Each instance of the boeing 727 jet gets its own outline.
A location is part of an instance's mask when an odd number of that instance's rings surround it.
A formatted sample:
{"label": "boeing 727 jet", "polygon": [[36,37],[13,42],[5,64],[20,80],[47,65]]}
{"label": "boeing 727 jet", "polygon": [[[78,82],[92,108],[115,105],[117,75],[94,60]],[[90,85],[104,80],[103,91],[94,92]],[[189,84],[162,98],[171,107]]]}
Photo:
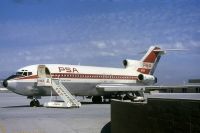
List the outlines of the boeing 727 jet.
{"label": "boeing 727 jet", "polygon": [[140,86],[147,86],[155,84],[157,82],[157,78],[153,75],[160,57],[166,52],[160,48],[155,46],[151,46],[141,60],[131,60],[127,59],[123,61],[124,68],[99,67],[89,66],[72,65],[60,64],[42,64],[32,65],[21,68],[17,70],[16,74],[9,77],[3,81],[3,85],[8,89],[13,92],[27,97],[32,99],[29,106],[39,106],[40,104],[38,100],[41,96],[59,95],[59,90],[53,89],[51,85],[50,86],[40,85],[41,81],[45,80],[45,82],[50,83],[54,80],[57,80],[63,87],[67,89],[70,94],[77,96],[86,96],[92,98],[93,103],[99,103],[103,101],[103,99],[109,99],[114,98],[119,99],[124,98],[124,99],[128,98],[132,100],[143,100],[138,96],[143,95],[139,92],[144,88]]}

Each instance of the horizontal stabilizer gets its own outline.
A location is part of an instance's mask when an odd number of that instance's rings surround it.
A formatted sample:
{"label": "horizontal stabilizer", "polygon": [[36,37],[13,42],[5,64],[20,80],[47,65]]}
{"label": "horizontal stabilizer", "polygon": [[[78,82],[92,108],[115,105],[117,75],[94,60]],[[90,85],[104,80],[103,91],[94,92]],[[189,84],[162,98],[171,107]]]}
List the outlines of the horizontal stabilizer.
{"label": "horizontal stabilizer", "polygon": [[189,51],[189,49],[165,49],[165,51]]}

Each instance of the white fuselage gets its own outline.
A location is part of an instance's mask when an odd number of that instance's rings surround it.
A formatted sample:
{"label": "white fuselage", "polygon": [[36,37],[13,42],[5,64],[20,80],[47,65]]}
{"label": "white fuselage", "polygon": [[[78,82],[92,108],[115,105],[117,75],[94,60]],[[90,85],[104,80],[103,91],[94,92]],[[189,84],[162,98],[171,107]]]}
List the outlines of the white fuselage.
{"label": "white fuselage", "polygon": [[[64,86],[73,94],[79,96],[89,96],[102,95],[106,95],[106,92],[100,92],[95,88],[99,84],[120,84],[137,85],[141,84],[138,80],[138,76],[140,73],[130,68],[117,68],[101,67],[83,66],[75,65],[53,64],[45,64],[46,68],[48,68],[49,71],[52,79],[59,79]],[[51,92],[52,88],[50,87],[38,87],[37,85],[38,73],[38,66],[40,65],[32,65],[19,69],[16,73],[20,73],[24,76],[21,76],[7,80],[8,84],[7,88],[12,91],[18,94],[28,96],[47,96],[51,95]],[[55,91],[52,95],[56,95]],[[30,76],[26,73],[30,73],[31,72]]]}

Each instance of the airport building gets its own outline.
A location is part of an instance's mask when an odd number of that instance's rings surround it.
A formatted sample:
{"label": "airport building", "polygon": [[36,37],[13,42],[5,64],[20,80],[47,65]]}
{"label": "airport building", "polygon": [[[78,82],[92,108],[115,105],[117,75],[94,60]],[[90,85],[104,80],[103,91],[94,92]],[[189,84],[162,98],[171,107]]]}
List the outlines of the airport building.
{"label": "airport building", "polygon": [[182,93],[200,93],[200,79],[189,79],[188,81],[188,85],[187,83],[186,88],[182,88],[182,91],[181,89]]}
{"label": "airport building", "polygon": [[[166,93],[200,93],[200,79],[190,79],[187,81],[189,82],[183,85],[179,85],[167,86],[155,86],[157,87],[152,86],[152,88],[150,87],[147,92],[151,92],[149,93],[153,92]],[[159,87],[159,92],[158,90]]]}

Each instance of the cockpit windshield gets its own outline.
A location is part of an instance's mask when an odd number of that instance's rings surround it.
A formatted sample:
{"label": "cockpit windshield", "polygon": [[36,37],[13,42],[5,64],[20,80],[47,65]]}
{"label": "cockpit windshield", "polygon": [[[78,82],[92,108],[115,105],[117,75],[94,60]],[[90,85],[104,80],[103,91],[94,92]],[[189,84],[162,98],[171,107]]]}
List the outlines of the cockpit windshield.
{"label": "cockpit windshield", "polygon": [[16,75],[23,76],[28,76],[32,75],[32,72],[28,72],[27,70],[23,70],[19,72],[16,72]]}

